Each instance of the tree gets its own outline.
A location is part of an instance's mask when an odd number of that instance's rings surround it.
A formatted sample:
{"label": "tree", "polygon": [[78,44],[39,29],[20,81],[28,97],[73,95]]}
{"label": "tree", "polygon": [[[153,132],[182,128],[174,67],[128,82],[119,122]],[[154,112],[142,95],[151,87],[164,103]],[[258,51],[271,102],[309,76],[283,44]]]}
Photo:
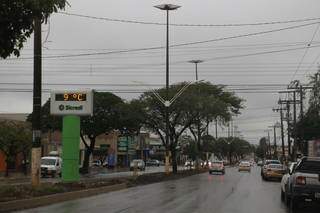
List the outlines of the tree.
{"label": "tree", "polygon": [[237,161],[244,158],[247,155],[253,152],[255,147],[248,142],[240,138],[234,137],[229,137],[227,138],[219,138],[214,142],[213,149],[213,153],[218,157],[221,159],[229,159],[229,162],[232,163],[233,159]]}
{"label": "tree", "polygon": [[47,19],[52,13],[65,8],[66,4],[66,0],[12,0],[8,1],[2,1],[0,5],[0,58],[6,58],[12,54],[19,56],[24,43],[30,36],[34,30],[33,21],[36,17],[42,20],[42,21],[46,21]]}
{"label": "tree", "polygon": [[257,157],[263,159],[267,158],[268,152],[268,148],[267,139],[264,137],[262,137],[259,142],[259,144],[257,148],[256,147],[256,152],[255,152]]}
{"label": "tree", "polygon": [[[140,100],[145,111],[145,118],[144,123],[146,127],[159,135],[166,149],[166,153],[171,152],[173,172],[177,172],[177,164],[176,160],[177,152],[176,148],[178,144],[179,138],[184,131],[189,127],[196,139],[197,137],[196,130],[194,130],[194,126],[200,123],[200,138],[208,122],[219,116],[228,119],[228,117],[237,112],[241,106],[242,100],[236,97],[231,93],[223,91],[223,88],[213,85],[207,81],[196,85],[192,85],[178,98],[169,106],[169,142],[166,141],[166,125],[165,114],[166,110],[164,106],[153,93],[149,91],[144,93],[140,98]],[[171,85],[169,89],[169,100],[182,89],[186,84],[185,82],[173,85]],[[156,91],[161,97],[165,97],[166,93],[166,88],[161,88]]]}
{"label": "tree", "polygon": [[189,128],[189,129],[197,143],[198,150],[200,155],[202,155],[201,144],[201,139],[206,133],[209,123],[215,120],[219,120],[224,123],[230,121],[232,116],[239,114],[239,110],[244,107],[242,105],[243,100],[235,96],[234,93],[228,92],[224,90],[224,87],[213,85],[209,82],[202,82],[191,86],[188,92],[189,96],[191,92],[191,94],[195,97],[195,107],[197,114],[195,121]]}
{"label": "tree", "polygon": [[[173,173],[177,173],[177,147],[180,137],[185,130],[190,127],[193,122],[195,117],[194,104],[194,96],[187,94],[188,92],[183,93],[176,101],[172,103],[168,109],[169,115],[169,141],[166,141],[166,109],[163,103],[161,103],[157,97],[151,91],[147,91],[141,96],[139,100],[144,112],[145,118],[143,122],[145,127],[150,130],[158,134],[164,145],[166,149],[166,155],[168,156],[171,151]],[[182,89],[187,83],[178,83],[180,84],[171,85],[169,89],[169,100]],[[165,97],[166,92],[166,88],[161,88],[156,91],[161,97]]]}
{"label": "tree", "polygon": [[[6,162],[7,166],[5,175],[8,176],[9,174],[9,165],[13,163],[15,163],[16,156],[20,153],[22,153],[24,157],[24,166],[26,163],[27,158],[30,153],[32,142],[32,136],[31,129],[30,125],[23,122],[13,121],[1,121],[0,124],[0,150],[5,154],[6,158]],[[24,168],[24,172],[26,173],[26,168]]]}
{"label": "tree", "polygon": [[320,76],[320,72],[319,70],[316,74],[310,77],[310,81],[309,83],[313,88],[310,93],[309,106],[307,110],[302,119],[299,120],[296,125],[292,127],[291,132],[292,136],[296,135],[299,141],[306,141],[320,138]]}

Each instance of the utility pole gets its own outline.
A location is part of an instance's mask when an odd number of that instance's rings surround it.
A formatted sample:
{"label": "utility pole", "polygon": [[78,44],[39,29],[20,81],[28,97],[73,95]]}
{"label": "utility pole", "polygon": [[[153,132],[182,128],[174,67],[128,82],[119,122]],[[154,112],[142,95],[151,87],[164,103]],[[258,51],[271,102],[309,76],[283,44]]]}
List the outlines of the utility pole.
{"label": "utility pole", "polygon": [[[304,156],[308,156],[308,145],[307,141],[304,140],[304,131],[302,128],[301,135],[301,141],[300,148],[302,151]],[[299,90],[300,96],[300,121],[302,121],[304,116],[303,104],[304,94],[303,87],[304,86],[300,85],[300,92]]]}
{"label": "utility pole", "polygon": [[276,128],[278,128],[280,124],[278,122],[272,126],[268,126],[271,128],[273,128],[274,136],[274,150],[273,155],[274,153],[274,158],[277,159],[278,158],[277,149],[276,133]]}
{"label": "utility pole", "polygon": [[285,158],[285,152],[284,137],[284,133],[283,118],[283,111],[284,109],[282,107],[281,101],[279,100],[280,107],[272,110],[277,112],[280,111],[280,117],[281,123],[280,121],[281,131],[281,141],[282,143],[281,142],[282,148],[282,161],[283,161],[287,160]]}
{"label": "utility pole", "polygon": [[[294,115],[293,120],[293,126],[295,129],[297,121],[296,118],[297,120],[296,113],[296,91],[293,91],[293,113],[294,113],[293,117]],[[293,159],[295,162],[297,155],[297,135],[298,134],[294,133],[294,137],[293,150]]]}
{"label": "utility pole", "polygon": [[39,17],[35,17],[34,22],[34,73],[33,80],[34,78],[33,87],[33,102],[32,125],[33,139],[32,143],[31,164],[31,182],[34,187],[40,185],[40,169],[41,147],[41,105],[42,83],[42,53],[41,30],[41,20]]}
{"label": "utility pole", "polygon": [[287,112],[287,133],[288,149],[288,157],[292,158],[290,157],[292,157],[291,153],[292,155],[291,150],[291,146],[290,131],[290,106],[289,102],[286,102]]}
{"label": "utility pole", "polygon": [[271,157],[271,151],[270,136],[270,129],[268,129],[264,131],[267,132],[268,139],[267,148],[267,153],[269,160]]}

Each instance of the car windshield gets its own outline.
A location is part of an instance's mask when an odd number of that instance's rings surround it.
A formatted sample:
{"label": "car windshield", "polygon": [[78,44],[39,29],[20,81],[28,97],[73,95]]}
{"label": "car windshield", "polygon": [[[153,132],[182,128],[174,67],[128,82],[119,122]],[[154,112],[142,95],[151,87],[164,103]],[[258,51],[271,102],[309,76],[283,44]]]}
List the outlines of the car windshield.
{"label": "car windshield", "polygon": [[41,165],[55,165],[56,161],[56,159],[52,159],[44,158],[46,159],[41,159]]}
{"label": "car windshield", "polygon": [[301,172],[310,173],[308,172],[315,173],[320,173],[320,161],[304,161],[300,163],[296,169],[296,171]]}
{"label": "car windshield", "polygon": [[213,161],[212,164],[223,164],[223,162],[221,161]]}
{"label": "car windshield", "polygon": [[267,166],[269,164],[281,164],[281,162],[277,160],[270,160],[266,161]]}
{"label": "car windshield", "polygon": [[280,164],[270,164],[269,163],[268,168],[279,169],[283,169],[283,166]]}

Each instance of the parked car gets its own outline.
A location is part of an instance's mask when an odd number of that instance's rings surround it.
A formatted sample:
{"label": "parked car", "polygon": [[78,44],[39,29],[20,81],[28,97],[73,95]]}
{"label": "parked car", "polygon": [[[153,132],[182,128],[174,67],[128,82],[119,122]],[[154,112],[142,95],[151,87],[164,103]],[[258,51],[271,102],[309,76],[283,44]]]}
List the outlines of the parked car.
{"label": "parked car", "polygon": [[159,161],[154,159],[149,159],[151,160],[147,160],[146,163],[147,166],[158,166],[159,167],[160,166],[160,162]]}
{"label": "parked car", "polygon": [[263,166],[263,160],[262,162],[261,160],[257,162],[258,167],[259,166]]}
{"label": "parked car", "polygon": [[48,156],[46,157],[42,157],[41,160],[41,176],[44,177],[50,175],[48,176],[54,177],[57,175],[61,176],[62,160],[60,157]]}
{"label": "parked car", "polygon": [[297,164],[297,162],[292,162],[291,164],[290,162],[288,169],[287,169],[285,174],[283,176],[281,180],[281,200],[284,201],[287,188],[289,179],[290,177],[290,173],[291,175],[294,169]]}
{"label": "parked car", "polygon": [[264,175],[267,171],[267,166],[270,164],[280,164],[282,163],[278,160],[273,160],[267,159],[266,161],[265,159],[263,166],[261,168],[261,176],[264,180]]}
{"label": "parked car", "polygon": [[212,161],[209,167],[209,174],[212,174],[214,172],[221,172],[219,173],[225,174],[225,169],[223,161]]}
{"label": "parked car", "polygon": [[285,186],[283,198],[289,206],[291,212],[294,212],[299,206],[302,202],[315,203],[320,202],[320,157],[303,157],[296,165],[296,166],[289,170],[289,175],[288,182]]}
{"label": "parked car", "polygon": [[136,160],[132,160],[130,163],[130,171],[133,171],[135,167],[139,170],[142,171],[146,170],[145,169],[145,162],[141,159],[134,159]]}
{"label": "parked car", "polygon": [[103,166],[102,165],[102,164],[100,160],[95,160],[92,162],[92,166],[97,167]]}
{"label": "parked car", "polygon": [[251,172],[251,166],[250,162],[246,161],[241,161],[239,164],[238,170],[239,172],[244,171]]}
{"label": "parked car", "polygon": [[194,169],[195,165],[195,162],[191,160],[187,160],[189,161],[186,161],[184,165],[186,169]]}
{"label": "parked car", "polygon": [[273,163],[266,165],[266,168],[262,176],[264,180],[275,179],[279,179],[281,180],[286,171],[284,165],[280,164],[271,164]]}

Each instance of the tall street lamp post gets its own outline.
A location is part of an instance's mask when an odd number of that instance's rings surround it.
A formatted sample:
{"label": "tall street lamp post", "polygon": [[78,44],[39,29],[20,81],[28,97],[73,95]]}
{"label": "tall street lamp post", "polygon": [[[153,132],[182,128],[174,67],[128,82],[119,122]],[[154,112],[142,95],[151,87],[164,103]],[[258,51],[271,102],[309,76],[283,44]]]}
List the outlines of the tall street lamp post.
{"label": "tall street lamp post", "polygon": [[198,63],[202,63],[204,61],[202,60],[191,60],[187,62],[192,63],[196,64],[195,65],[195,71],[196,77],[196,81],[198,81]]}
{"label": "tall street lamp post", "polygon": [[168,151],[169,143],[169,108],[170,104],[169,97],[169,11],[178,9],[181,6],[170,4],[164,4],[155,6],[157,8],[161,10],[165,10],[166,12],[166,93],[165,110],[166,130],[166,152],[165,167],[165,171],[168,175],[169,171],[169,155]]}
{"label": "tall street lamp post", "polygon": [[[199,146],[197,146],[199,154],[201,155],[201,139],[200,124],[201,126],[200,121],[200,120],[198,117],[198,123],[197,128],[198,126],[197,130],[198,128],[197,134],[198,132],[197,141],[198,139],[197,144]],[[196,81],[198,81],[198,63],[202,63],[204,61],[200,60],[191,60],[187,62],[195,64],[195,73]],[[199,160],[200,160],[198,156],[197,159],[197,170],[199,166]],[[200,89],[199,87],[198,92],[200,95]],[[208,134],[208,130],[207,128],[207,132]],[[208,126],[209,128],[209,125]]]}

